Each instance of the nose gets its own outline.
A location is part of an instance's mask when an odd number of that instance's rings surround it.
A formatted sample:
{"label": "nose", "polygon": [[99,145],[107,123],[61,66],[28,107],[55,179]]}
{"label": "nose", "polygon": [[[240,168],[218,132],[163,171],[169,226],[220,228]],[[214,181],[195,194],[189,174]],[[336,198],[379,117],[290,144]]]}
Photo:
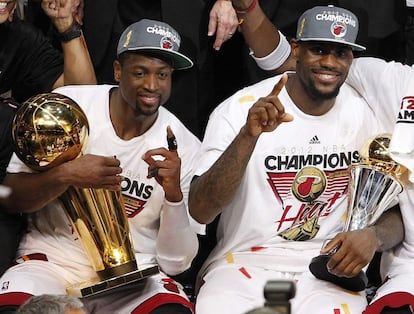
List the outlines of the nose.
{"label": "nose", "polygon": [[157,75],[151,75],[153,74],[146,76],[144,86],[149,90],[153,91],[158,89],[159,88],[159,84]]}
{"label": "nose", "polygon": [[335,67],[337,63],[337,58],[335,53],[331,51],[331,52],[324,54],[320,61],[320,63],[321,65],[326,67],[331,68]]}

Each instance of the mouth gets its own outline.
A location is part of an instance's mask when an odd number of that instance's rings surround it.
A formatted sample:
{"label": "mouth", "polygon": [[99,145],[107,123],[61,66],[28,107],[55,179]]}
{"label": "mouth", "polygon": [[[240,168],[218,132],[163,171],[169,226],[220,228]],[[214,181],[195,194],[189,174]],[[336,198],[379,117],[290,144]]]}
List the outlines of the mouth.
{"label": "mouth", "polygon": [[160,100],[160,96],[159,95],[151,94],[143,94],[139,95],[139,98],[144,105],[149,106],[153,106],[158,105],[158,104]]}
{"label": "mouth", "polygon": [[6,11],[6,8],[8,4],[14,2],[12,1],[0,1],[0,12],[2,13]]}
{"label": "mouth", "polygon": [[330,84],[337,83],[340,79],[341,75],[339,73],[330,71],[314,71],[314,75],[317,80],[322,84]]}

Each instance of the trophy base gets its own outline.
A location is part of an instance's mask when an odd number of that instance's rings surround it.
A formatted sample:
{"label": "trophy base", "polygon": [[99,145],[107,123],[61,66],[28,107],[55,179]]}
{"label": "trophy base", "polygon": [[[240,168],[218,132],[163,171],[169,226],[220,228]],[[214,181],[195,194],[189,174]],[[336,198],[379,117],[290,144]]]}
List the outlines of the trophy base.
{"label": "trophy base", "polygon": [[141,270],[137,270],[112,278],[104,280],[97,282],[87,282],[81,283],[68,287],[67,290],[68,295],[79,297],[85,297],[94,295],[137,281],[142,280],[155,274],[159,273],[158,265]]}
{"label": "trophy base", "polygon": [[317,278],[322,280],[331,282],[345,289],[356,292],[364,290],[367,286],[368,280],[365,273],[362,271],[354,277],[349,278],[345,277],[340,277],[332,274],[328,271],[327,267],[327,263],[330,258],[330,255],[320,255],[312,258],[309,268],[312,274]]}

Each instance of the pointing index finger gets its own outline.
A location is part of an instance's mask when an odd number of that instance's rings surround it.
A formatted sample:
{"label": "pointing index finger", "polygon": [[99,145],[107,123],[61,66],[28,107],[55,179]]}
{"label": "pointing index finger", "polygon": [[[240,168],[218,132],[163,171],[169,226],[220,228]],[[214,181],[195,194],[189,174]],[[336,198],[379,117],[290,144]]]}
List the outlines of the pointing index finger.
{"label": "pointing index finger", "polygon": [[273,88],[270,94],[270,95],[277,96],[278,96],[280,92],[285,85],[287,81],[288,77],[288,76],[286,73],[282,75],[279,81]]}
{"label": "pointing index finger", "polygon": [[170,127],[168,125],[167,130],[167,139],[168,149],[171,151],[176,151],[178,147],[177,145],[177,141],[175,136]]}

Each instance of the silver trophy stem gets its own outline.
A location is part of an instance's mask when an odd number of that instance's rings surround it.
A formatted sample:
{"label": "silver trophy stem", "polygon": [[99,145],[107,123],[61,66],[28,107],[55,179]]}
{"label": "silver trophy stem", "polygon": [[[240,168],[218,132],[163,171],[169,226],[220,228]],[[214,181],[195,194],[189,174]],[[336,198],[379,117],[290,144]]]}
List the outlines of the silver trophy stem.
{"label": "silver trophy stem", "polygon": [[385,210],[387,210],[391,203],[395,198],[403,189],[401,184],[398,180],[388,173],[383,172],[371,166],[362,164],[351,167],[351,176],[348,212],[347,223],[346,221],[345,231],[359,230],[375,223]]}

